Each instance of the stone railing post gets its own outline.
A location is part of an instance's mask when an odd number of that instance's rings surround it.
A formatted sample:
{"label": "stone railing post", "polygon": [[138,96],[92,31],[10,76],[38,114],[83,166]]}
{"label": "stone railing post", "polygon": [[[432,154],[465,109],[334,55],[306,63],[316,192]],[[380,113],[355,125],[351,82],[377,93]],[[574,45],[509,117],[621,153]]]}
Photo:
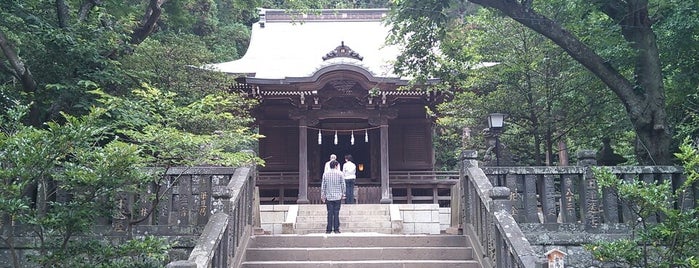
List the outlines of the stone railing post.
{"label": "stone railing post", "polygon": [[230,200],[232,196],[231,190],[227,184],[222,184],[218,183],[217,175],[213,175],[212,192],[212,214],[219,212],[229,213],[232,209],[230,204]]}
{"label": "stone railing post", "polygon": [[478,166],[478,159],[477,161],[478,154],[476,150],[464,150],[461,154],[460,159],[461,157],[462,163],[462,168],[477,168]]}
{"label": "stone railing post", "polygon": [[490,196],[492,200],[493,204],[492,209],[496,211],[504,210],[511,213],[513,206],[511,199],[510,201],[511,190],[506,187],[493,187],[490,192]]}
{"label": "stone railing post", "polygon": [[581,206],[582,218],[586,228],[597,228],[601,223],[601,215],[600,198],[597,190],[598,188],[597,182],[592,171],[591,166],[595,166],[597,163],[595,159],[596,152],[592,150],[583,150],[578,152],[578,165],[585,167],[583,178],[580,191],[582,203]]}
{"label": "stone railing post", "polygon": [[596,151],[592,150],[582,150],[577,153],[578,162],[577,165],[580,166],[596,166],[597,164],[596,155]]}
{"label": "stone railing post", "polygon": [[497,220],[495,217],[495,212],[504,211],[508,213],[512,210],[512,205],[509,199],[511,190],[506,187],[495,187],[490,190],[489,196],[491,200],[490,209],[491,213],[487,217],[494,219],[489,223],[489,239],[492,240],[487,243],[494,246],[490,250],[494,251],[493,261],[497,267],[507,267],[505,259],[508,255],[506,251],[508,246],[505,244],[504,237],[500,236],[497,226]]}
{"label": "stone railing post", "polygon": [[472,196],[472,189],[470,189],[468,180],[471,175],[469,171],[470,168],[478,168],[478,159],[477,161],[478,154],[476,150],[465,150],[461,152],[460,160],[461,158],[459,189],[460,196],[459,205],[457,208],[452,207],[452,215],[457,212],[461,219],[460,222],[462,225],[468,223],[472,223],[472,213],[478,213],[471,211],[474,200],[476,197]]}
{"label": "stone railing post", "polygon": [[[603,221],[606,223],[619,223],[620,221],[618,207],[617,198],[612,189],[604,188],[600,197],[596,191],[595,195],[597,200],[597,205],[592,208],[597,208],[598,215],[596,215],[597,219],[597,223],[601,223]],[[596,152],[592,150],[585,150],[578,153],[579,157],[579,165],[588,167],[591,166],[597,166],[597,162],[595,158]],[[592,177],[591,170],[586,169],[586,185],[588,185],[592,182],[587,180],[587,175],[589,172]],[[594,179],[595,184],[596,186],[596,179]]]}

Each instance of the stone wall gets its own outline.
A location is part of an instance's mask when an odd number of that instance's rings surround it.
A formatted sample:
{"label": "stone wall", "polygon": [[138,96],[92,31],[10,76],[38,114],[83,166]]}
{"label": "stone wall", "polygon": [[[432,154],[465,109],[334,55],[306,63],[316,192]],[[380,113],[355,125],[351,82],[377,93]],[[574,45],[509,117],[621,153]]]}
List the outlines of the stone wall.
{"label": "stone wall", "polygon": [[390,206],[397,206],[400,213],[400,217],[403,221],[402,225],[403,229],[403,234],[440,234],[440,212],[438,204],[393,204]]}
{"label": "stone wall", "polygon": [[603,224],[596,228],[587,228],[582,224],[542,224],[520,223],[520,227],[525,234],[531,245],[539,256],[544,256],[547,251],[554,249],[558,249],[566,253],[565,260],[565,267],[570,268],[605,267],[615,267],[613,266],[606,266],[593,259],[591,253],[583,249],[583,245],[601,241],[612,241],[628,237],[631,232],[627,225],[623,224]]}
{"label": "stone wall", "polygon": [[[162,238],[166,238],[169,243],[173,243],[176,245],[169,252],[170,259],[187,259],[192,249],[195,245],[204,226],[136,226],[129,232],[116,232],[112,230],[112,225],[107,226],[97,226],[94,230],[95,235],[90,237],[82,236],[73,237],[73,240],[90,239],[98,239],[111,242],[115,244],[121,243],[131,238],[136,239],[146,236],[156,236]],[[35,267],[36,265],[29,262],[27,257],[39,254],[38,247],[41,244],[39,238],[32,231],[27,228],[21,227],[14,227],[15,237],[15,244],[21,267]],[[0,268],[8,268],[13,267],[11,252],[5,243],[0,244]]]}
{"label": "stone wall", "polygon": [[[149,207],[151,201],[144,197],[136,198],[130,193],[121,193],[117,202],[117,211],[112,218],[99,218],[96,226],[87,234],[73,236],[71,240],[92,239],[101,240],[115,244],[119,244],[129,239],[136,239],[147,236],[154,236],[166,239],[175,245],[169,252],[171,260],[186,260],[197,244],[199,237],[212,216],[220,212],[235,216],[227,227],[227,236],[222,241],[224,246],[241,244],[241,238],[246,238],[248,226],[252,224],[252,206],[255,181],[253,168],[205,167],[172,167],[165,174],[164,184],[159,187],[163,198],[152,215],[146,209],[140,210],[133,209],[139,207]],[[32,267],[25,256],[36,253],[41,244],[34,227],[12,223],[8,224],[0,218],[0,234],[3,239],[11,237],[11,244],[16,250],[22,267]],[[6,243],[0,243],[0,268],[13,267],[11,250]],[[136,215],[147,218],[143,221],[132,225],[126,215]],[[216,256],[217,260],[233,260],[233,252],[224,252],[230,256]]]}
{"label": "stone wall", "polygon": [[283,234],[283,224],[287,217],[289,211],[289,207],[294,205],[260,205],[260,211],[261,227],[265,234],[270,234],[274,235]]}

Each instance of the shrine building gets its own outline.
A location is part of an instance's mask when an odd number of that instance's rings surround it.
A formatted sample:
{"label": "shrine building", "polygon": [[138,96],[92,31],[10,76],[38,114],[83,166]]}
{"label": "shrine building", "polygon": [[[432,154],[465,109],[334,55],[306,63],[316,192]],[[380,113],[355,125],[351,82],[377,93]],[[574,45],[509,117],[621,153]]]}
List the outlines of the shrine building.
{"label": "shrine building", "polygon": [[388,14],[388,9],[364,9],[324,10],[311,14],[301,14],[280,10],[262,9],[259,22],[253,25],[249,48],[242,58],[234,61],[207,65],[207,68],[237,76],[238,87],[261,102],[253,111],[260,134],[264,136],[259,142],[259,155],[266,163],[258,169],[258,180],[261,202],[269,204],[319,203],[319,188],[325,163],[331,154],[337,155],[340,163],[344,163],[344,155],[351,154],[357,167],[356,195],[359,203],[419,203],[421,199],[413,195],[424,195],[422,202],[431,203],[447,200],[452,182],[434,183],[435,154],[432,142],[434,120],[426,110],[444,100],[444,95],[425,89],[438,81],[430,81],[419,88],[409,86],[410,78],[397,76],[393,71],[393,63],[400,53],[399,47],[386,45],[389,28],[383,21]]}

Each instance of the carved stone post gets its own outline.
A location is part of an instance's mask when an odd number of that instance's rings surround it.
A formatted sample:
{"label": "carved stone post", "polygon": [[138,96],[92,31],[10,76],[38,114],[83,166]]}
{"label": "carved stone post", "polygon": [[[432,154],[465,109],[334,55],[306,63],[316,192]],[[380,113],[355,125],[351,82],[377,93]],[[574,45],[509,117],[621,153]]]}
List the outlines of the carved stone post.
{"label": "carved stone post", "polygon": [[562,179],[561,186],[561,214],[563,223],[572,223],[577,222],[577,217],[575,211],[575,190],[573,186],[573,182],[576,176],[572,175],[564,175]]}
{"label": "carved stone post", "polygon": [[214,175],[211,177],[212,183],[212,191],[211,195],[212,199],[212,208],[211,215],[221,212],[224,213],[231,213],[232,209],[230,201],[232,194],[231,190],[228,186],[229,180],[223,175]]}
{"label": "carved stone post", "polygon": [[601,222],[600,215],[601,213],[599,196],[597,190],[598,186],[593,174],[590,166],[596,165],[595,155],[595,151],[589,150],[583,150],[578,153],[578,165],[585,167],[585,170],[580,192],[582,196],[583,205],[582,203],[581,211],[583,214],[582,218],[584,223],[587,228],[597,228]]}
{"label": "carved stone post", "polygon": [[557,219],[556,207],[555,192],[554,177],[548,174],[543,176],[541,180],[543,182],[541,194],[541,200],[544,223],[556,223]]}

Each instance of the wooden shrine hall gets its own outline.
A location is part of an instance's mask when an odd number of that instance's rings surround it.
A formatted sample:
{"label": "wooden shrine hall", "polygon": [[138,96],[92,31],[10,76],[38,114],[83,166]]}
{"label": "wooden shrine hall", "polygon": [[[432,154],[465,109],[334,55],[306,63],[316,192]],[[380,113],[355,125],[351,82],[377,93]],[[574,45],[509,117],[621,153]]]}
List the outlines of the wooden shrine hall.
{"label": "wooden shrine hall", "polygon": [[262,9],[259,22],[254,24],[248,50],[242,58],[234,61],[207,65],[209,69],[237,76],[238,86],[260,102],[253,112],[260,134],[264,136],[259,142],[259,155],[266,163],[259,168],[258,183],[262,204],[316,203],[320,202],[319,189],[325,162],[335,153],[342,164],[344,155],[351,154],[358,168],[355,194],[359,203],[427,203],[448,202],[450,188],[458,177],[457,173],[433,171],[435,162],[432,141],[433,121],[426,109],[443,101],[444,95],[426,90],[438,80],[430,81],[420,89],[408,87],[409,78],[394,75],[392,63],[399,55],[400,48],[384,44],[389,30],[384,24],[388,9],[323,10],[312,14],[296,14],[283,10],[266,10]]}

